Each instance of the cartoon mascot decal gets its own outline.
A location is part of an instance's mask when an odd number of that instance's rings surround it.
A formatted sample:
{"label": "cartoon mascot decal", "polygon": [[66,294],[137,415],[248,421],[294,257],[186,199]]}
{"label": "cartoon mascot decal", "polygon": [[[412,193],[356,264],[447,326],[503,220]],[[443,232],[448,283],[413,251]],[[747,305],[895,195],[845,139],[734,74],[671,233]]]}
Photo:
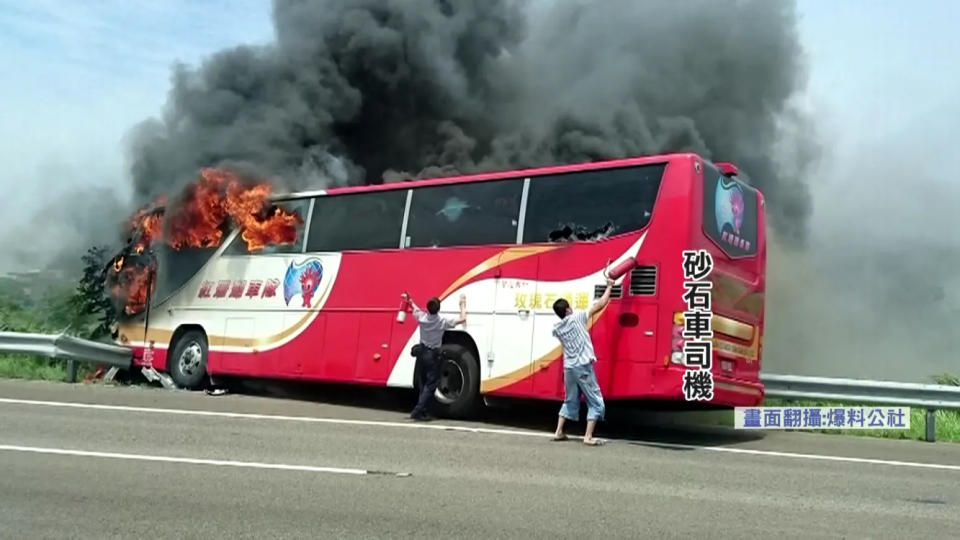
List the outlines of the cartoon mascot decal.
{"label": "cartoon mascot decal", "polygon": [[729,226],[733,234],[740,235],[743,218],[744,206],[744,198],[742,190],[736,182],[724,182],[723,178],[719,178],[717,182],[715,206],[718,233],[724,233],[724,226]]}
{"label": "cartoon mascot decal", "polygon": [[284,300],[289,307],[291,299],[297,294],[300,294],[302,298],[302,307],[308,308],[312,308],[313,297],[320,284],[323,273],[323,268],[319,259],[310,259],[295,265],[292,261],[287,270],[284,282]]}

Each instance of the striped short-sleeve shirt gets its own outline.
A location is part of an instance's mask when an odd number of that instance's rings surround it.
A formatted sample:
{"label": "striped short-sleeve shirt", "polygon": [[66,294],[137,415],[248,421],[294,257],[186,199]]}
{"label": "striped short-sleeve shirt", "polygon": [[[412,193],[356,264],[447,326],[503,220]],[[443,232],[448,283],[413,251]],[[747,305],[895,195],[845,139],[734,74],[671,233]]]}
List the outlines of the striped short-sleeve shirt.
{"label": "striped short-sleeve shirt", "polygon": [[588,314],[584,311],[578,311],[554,324],[553,334],[561,343],[563,350],[563,363],[565,369],[590,364],[597,360],[587,326]]}

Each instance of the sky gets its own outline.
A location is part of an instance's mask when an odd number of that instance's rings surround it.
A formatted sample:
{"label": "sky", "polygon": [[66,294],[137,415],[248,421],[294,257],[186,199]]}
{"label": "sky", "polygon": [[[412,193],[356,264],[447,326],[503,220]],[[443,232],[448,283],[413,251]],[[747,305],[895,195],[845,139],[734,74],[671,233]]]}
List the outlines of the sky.
{"label": "sky", "polygon": [[[161,113],[173,62],[197,63],[210,53],[233,44],[267,42],[273,37],[268,2],[251,0],[194,2],[186,0],[148,2],[49,0],[0,0],[0,73],[4,73],[0,94],[0,162],[4,163],[0,186],[7,195],[2,202],[4,215],[23,216],[40,208],[50,186],[107,186],[126,190],[123,138],[133,124]],[[960,4],[946,0],[922,0],[905,9],[903,2],[854,0],[839,2],[801,0],[801,40],[808,53],[810,78],[806,106],[816,110],[831,138],[833,153],[849,152],[869,144],[885,142],[945,111],[960,111],[960,70],[956,66],[956,22],[960,16]]]}
{"label": "sky", "polygon": [[[960,53],[956,40],[960,3],[949,0],[922,0],[909,5],[893,0],[826,2],[815,0],[800,0],[801,40],[807,52],[810,75],[806,103],[816,113],[826,152],[817,178],[812,180],[815,216],[811,223],[814,235],[831,235],[852,216],[893,216],[904,211],[904,205],[914,205],[909,214],[929,221],[929,227],[910,226],[912,236],[951,234],[960,247],[960,224],[951,208],[960,207],[960,179],[942,170],[942,159],[957,152],[953,128],[960,116],[960,68],[955,61]],[[926,198],[920,199],[904,189],[925,181]],[[890,234],[881,227],[863,227],[864,235]],[[850,195],[860,200],[856,209],[848,203]],[[878,166],[891,173],[879,176]],[[865,179],[868,169],[875,178]],[[862,222],[845,227],[862,227]]]}
{"label": "sky", "polygon": [[161,112],[173,63],[180,62],[196,64],[206,55],[225,46],[247,42],[267,42],[272,36],[268,3],[260,1],[209,1],[167,0],[160,2],[126,2],[119,0],[80,1],[76,0],[0,0],[0,73],[4,73],[0,94],[0,162],[5,164],[0,180],[3,191],[13,195],[2,202],[4,215],[22,216],[37,209],[44,199],[46,186],[101,185],[126,189],[123,138],[133,124]]}
{"label": "sky", "polygon": [[[825,154],[810,182],[813,194],[812,249],[803,261],[805,272],[843,272],[856,262],[857,250],[869,246],[879,250],[894,244],[923,250],[917,260],[930,264],[929,252],[960,247],[960,184],[952,158],[956,153],[952,130],[960,114],[960,72],[956,41],[960,2],[948,0],[922,0],[909,4],[893,0],[799,0],[799,36],[807,54],[809,81],[802,105],[815,113]],[[198,64],[209,54],[232,45],[266,43],[273,38],[269,1],[235,0],[125,2],[118,0],[0,0],[0,164],[0,211],[8,224],[33,221],[27,227],[0,229],[0,244],[12,241],[42,248],[45,228],[62,213],[36,220],[37,213],[52,201],[70,198],[71,190],[100,190],[121,200],[129,194],[123,138],[134,124],[162,113],[173,63]],[[940,279],[955,306],[960,306],[960,283],[946,275]],[[794,267],[784,268],[785,257],[770,270],[790,277]],[[0,273],[18,266],[10,257],[0,260]],[[891,286],[878,278],[871,288]],[[930,267],[930,276],[947,271]],[[70,225],[75,229],[89,225],[88,221]],[[810,371],[824,368],[808,362]],[[790,337],[800,342],[806,338],[799,334]],[[865,315],[852,309],[850,317]]]}
{"label": "sky", "polygon": [[[123,137],[134,123],[161,113],[173,62],[195,64],[212,52],[234,44],[267,42],[273,37],[268,2],[260,0],[212,1],[169,0],[150,2],[51,0],[0,0],[0,73],[4,74],[0,92],[0,162],[5,163],[0,185],[8,195],[2,202],[4,215],[23,216],[40,208],[48,186],[107,186],[126,190]],[[808,52],[810,80],[806,104],[818,112],[835,153],[848,152],[862,146],[897,138],[899,134],[948,111],[960,111],[960,71],[952,61],[957,55],[955,24],[960,17],[960,4],[946,0],[921,0],[907,9],[902,2],[855,0],[840,2],[801,0],[801,40]]]}
{"label": "sky", "polygon": [[835,116],[837,126],[873,125],[867,130],[848,130],[849,134],[865,135],[869,139],[879,139],[893,135],[915,120],[950,102],[955,106],[959,101],[960,71],[957,67],[956,22],[960,14],[960,4],[947,0],[922,0],[910,5],[892,0],[846,0],[842,2],[821,2],[817,0],[802,0],[799,4],[801,15],[801,39],[808,53],[810,65],[810,91],[817,105],[823,107],[824,116]]}

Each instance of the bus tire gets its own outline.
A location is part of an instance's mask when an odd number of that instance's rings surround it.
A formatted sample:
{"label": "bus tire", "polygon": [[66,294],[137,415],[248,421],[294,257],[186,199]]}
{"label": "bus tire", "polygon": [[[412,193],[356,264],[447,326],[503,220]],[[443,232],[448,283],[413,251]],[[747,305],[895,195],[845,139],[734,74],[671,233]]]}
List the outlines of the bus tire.
{"label": "bus tire", "polygon": [[435,395],[437,403],[437,410],[438,414],[445,417],[460,418],[468,417],[475,413],[479,400],[479,363],[470,349],[458,344],[446,344],[441,347],[442,357],[440,377]]}
{"label": "bus tire", "polygon": [[178,387],[193,390],[200,389],[205,379],[208,354],[208,345],[206,335],[200,330],[189,330],[179,337],[172,350],[172,354],[168,359],[167,371]]}

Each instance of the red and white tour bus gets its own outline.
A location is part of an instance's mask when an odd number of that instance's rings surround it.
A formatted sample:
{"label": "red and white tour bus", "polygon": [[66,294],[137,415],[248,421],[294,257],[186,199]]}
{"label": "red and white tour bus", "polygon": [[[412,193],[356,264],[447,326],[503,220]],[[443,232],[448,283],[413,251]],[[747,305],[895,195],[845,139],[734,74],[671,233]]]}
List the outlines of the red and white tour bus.
{"label": "red and white tour bus", "polygon": [[704,249],[712,255],[713,400],[711,406],[756,406],[762,401],[761,367],[766,263],[765,206],[762,193],[737,179],[735,165],[709,162],[692,153],[675,154],[274,196],[274,203],[305,218],[295,243],[249,252],[238,231],[232,231],[216,249],[164,252],[150,309],[121,323],[118,341],[133,348],[136,365],[168,373],[178,386],[194,389],[204,384],[208,374],[254,378],[295,379],[414,388],[416,363],[409,350],[419,339],[415,319],[397,317],[405,290],[422,306],[432,295],[441,298],[441,314],[457,315],[460,293],[467,295],[468,323],[444,335],[445,362],[437,396],[445,415],[464,415],[485,396],[562,400],[562,350],[550,331],[557,319],[550,306],[564,296],[575,309],[585,309],[604,289],[605,269],[634,257],[639,264],[617,280],[608,306],[591,320],[598,380],[606,400],[684,401],[682,344],[674,329],[684,323],[682,251]]}

